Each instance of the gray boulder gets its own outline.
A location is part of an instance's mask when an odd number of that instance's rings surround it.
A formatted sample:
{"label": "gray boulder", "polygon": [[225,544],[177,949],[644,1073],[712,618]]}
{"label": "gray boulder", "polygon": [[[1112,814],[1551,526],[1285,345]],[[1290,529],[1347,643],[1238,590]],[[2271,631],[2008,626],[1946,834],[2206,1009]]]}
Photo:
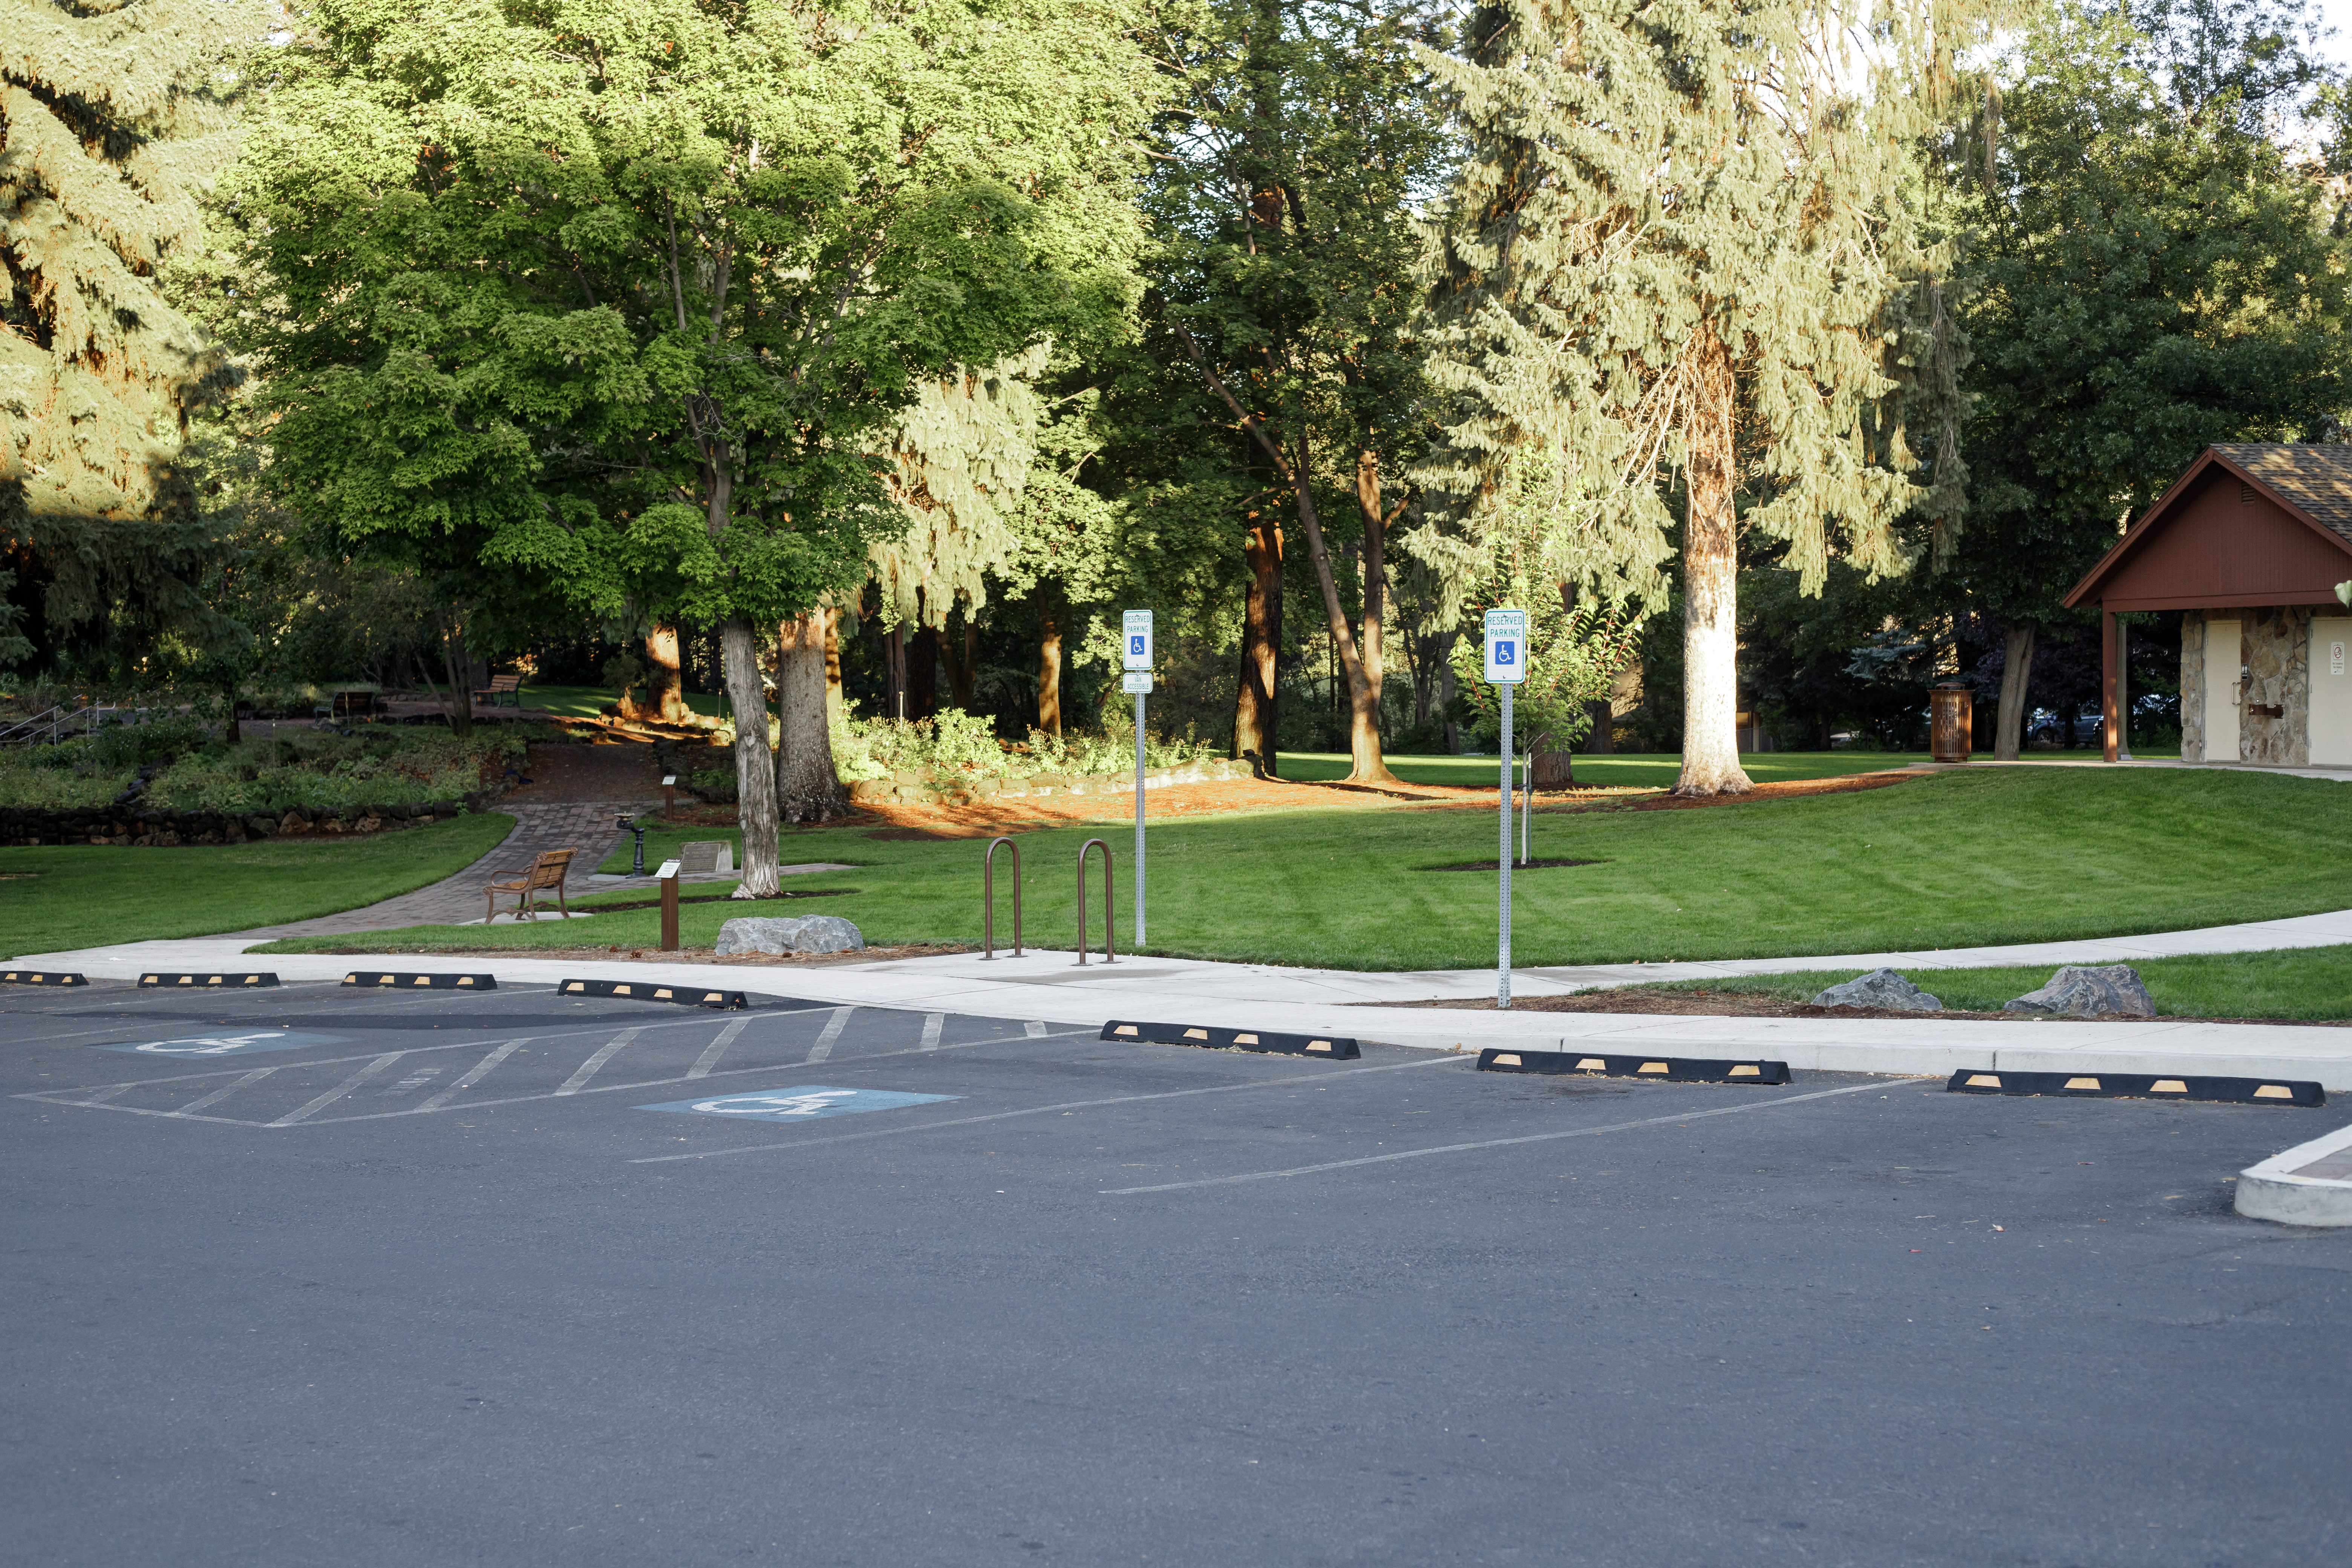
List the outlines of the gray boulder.
{"label": "gray boulder", "polygon": [[725,921],[714,951],[720,956],[749,953],[829,953],[866,950],[866,942],[854,923],[836,916],[819,915],[795,918],[745,917]]}
{"label": "gray boulder", "polygon": [[2005,1004],[2003,1011],[2040,1016],[2086,1018],[2155,1016],[2157,1012],[2139,977],[2132,967],[2119,964],[2091,967],[2062,966],[2043,986]]}
{"label": "gray boulder", "polygon": [[1936,996],[1925,993],[1895,970],[1881,968],[1822,992],[1812,999],[1812,1005],[1830,1007],[1880,1008],[1924,1013],[1942,1011],[1942,1004]]}

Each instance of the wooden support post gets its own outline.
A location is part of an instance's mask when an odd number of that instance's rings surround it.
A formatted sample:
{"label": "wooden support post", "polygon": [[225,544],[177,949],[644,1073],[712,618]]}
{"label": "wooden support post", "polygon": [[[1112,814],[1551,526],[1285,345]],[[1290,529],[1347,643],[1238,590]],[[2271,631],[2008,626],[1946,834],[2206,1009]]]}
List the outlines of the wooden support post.
{"label": "wooden support post", "polygon": [[679,881],[676,861],[663,867],[669,874],[660,880],[660,952],[679,952]]}
{"label": "wooden support post", "polygon": [[2119,761],[2119,743],[2120,716],[2118,696],[2117,641],[2119,624],[2114,612],[2106,610],[2102,604],[2102,700],[2103,715],[2102,734],[2104,761],[2111,763]]}

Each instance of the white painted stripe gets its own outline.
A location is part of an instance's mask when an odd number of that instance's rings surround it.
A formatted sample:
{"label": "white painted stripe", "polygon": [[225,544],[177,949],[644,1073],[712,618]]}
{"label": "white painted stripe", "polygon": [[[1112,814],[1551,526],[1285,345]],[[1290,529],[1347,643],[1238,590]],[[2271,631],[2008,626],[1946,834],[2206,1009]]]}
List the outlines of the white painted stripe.
{"label": "white painted stripe", "polygon": [[1761,1110],[1808,1100],[1888,1088],[1885,1083],[1871,1083],[1625,1122],[1405,1151],[1310,1165],[1139,1187],[1101,1190],[1103,1196],[1145,1194],[1286,1178],[1382,1163],[1619,1131]]}
{"label": "white painted stripe", "polygon": [[926,1015],[921,1033],[919,1048],[923,1050],[934,1050],[939,1047],[945,1017],[943,1013],[930,1013]]}
{"label": "white painted stripe", "polygon": [[272,1127],[282,1127],[298,1123],[345,1096],[408,1053],[404,1051],[394,1051],[378,1056],[348,1078],[338,1087],[317,1097],[296,1110],[266,1125]]}
{"label": "white painted stripe", "polygon": [[414,1109],[420,1112],[438,1110],[465,1089],[472,1086],[485,1077],[517,1049],[530,1041],[530,1036],[504,1042],[490,1051],[483,1059],[450,1086]]}
{"label": "white painted stripe", "polygon": [[690,1080],[707,1076],[726,1050],[748,1026],[749,1018],[735,1020],[726,1025],[699,1057],[685,1077]]}
{"label": "white painted stripe", "polygon": [[1024,1026],[1026,1036],[1033,1038],[1043,1037],[1047,1034],[1047,1024],[1044,1021],[1029,1021]]}
{"label": "white painted stripe", "polygon": [[850,1017],[857,1009],[854,1006],[840,1006],[834,1009],[832,1016],[804,1060],[804,1064],[821,1062],[827,1058]]}
{"label": "white painted stripe", "polygon": [[613,1039],[592,1054],[573,1074],[554,1092],[554,1096],[565,1096],[578,1093],[613,1057],[634,1041],[641,1031],[642,1026],[624,1030]]}
{"label": "white painted stripe", "polygon": [[1430,1066],[1475,1062],[1474,1056],[1433,1053],[1417,1060],[1360,1068],[1292,1074],[1258,1081],[1051,1104],[1027,1109],[920,1122],[871,1131],[812,1138],[631,1160],[631,1163],[667,1163],[800,1148],[1037,1115],[1136,1102],[1272,1089],[1296,1088],[1335,1079]]}
{"label": "white painted stripe", "polygon": [[244,1074],[226,1085],[200,1097],[179,1109],[174,1114],[185,1116],[196,1112],[215,1103],[238,1089],[278,1070],[277,1065],[257,1068]]}

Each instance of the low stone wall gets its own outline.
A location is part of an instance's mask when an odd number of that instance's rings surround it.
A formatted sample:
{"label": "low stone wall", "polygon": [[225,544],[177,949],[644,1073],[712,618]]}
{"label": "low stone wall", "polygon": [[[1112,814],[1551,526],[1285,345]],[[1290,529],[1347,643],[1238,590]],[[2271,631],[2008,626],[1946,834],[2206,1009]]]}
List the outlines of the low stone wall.
{"label": "low stone wall", "polygon": [[485,810],[502,792],[488,789],[457,801],[332,808],[295,807],[244,812],[117,807],[73,809],[0,808],[0,846],[88,844],[124,847],[168,847],[252,842],[268,838],[377,834],[453,818],[464,810]]}
{"label": "low stone wall", "polygon": [[[1096,775],[1042,774],[1024,777],[996,778],[936,774],[926,771],[904,771],[888,779],[855,782],[847,787],[850,800],[856,804],[966,805],[991,800],[1076,795],[1107,796],[1131,795],[1135,786],[1134,772]],[[1252,776],[1252,764],[1245,760],[1206,759],[1175,767],[1147,770],[1143,777],[1146,788]]]}

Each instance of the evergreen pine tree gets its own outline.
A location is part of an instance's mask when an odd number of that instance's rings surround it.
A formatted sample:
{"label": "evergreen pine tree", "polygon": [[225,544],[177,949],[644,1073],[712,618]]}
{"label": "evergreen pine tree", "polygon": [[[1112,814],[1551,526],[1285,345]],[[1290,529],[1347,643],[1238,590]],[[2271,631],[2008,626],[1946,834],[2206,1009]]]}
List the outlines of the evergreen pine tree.
{"label": "evergreen pine tree", "polygon": [[[1542,514],[1549,579],[1591,594],[1660,601],[1673,527],[1664,492],[1679,484],[1686,675],[1682,795],[1748,789],[1738,755],[1735,596],[1738,533],[1774,544],[1815,593],[1835,552],[1876,574],[1906,571],[1916,552],[1895,525],[1923,500],[1952,511],[1959,487],[1948,440],[1944,472],[1919,483],[1907,410],[1921,395],[1952,392],[1949,346],[1917,365],[1922,321],[1948,346],[1949,322],[1923,288],[1950,261],[1920,224],[1922,147],[1950,79],[1951,47],[1978,19],[1940,6],[1927,35],[1919,14],[1818,0],[1664,4],[1653,0],[1507,0],[1471,15],[1465,58],[1428,58],[1474,147],[1441,221],[1433,299],[1440,383],[1454,400],[1444,445],[1419,473],[1435,501],[1414,547],[1454,571],[1479,558],[1504,512]],[[1868,30],[1878,35],[1859,95],[1846,82],[1861,62],[1847,44]]]}
{"label": "evergreen pine tree", "polygon": [[202,194],[234,153],[226,60],[260,34],[257,8],[234,0],[0,0],[0,549],[22,577],[17,596],[42,589],[42,604],[19,605],[41,629],[39,657],[52,658],[68,641],[108,637],[126,662],[143,634],[168,623],[221,632],[194,583],[206,557],[184,479],[175,470],[191,408],[219,387],[224,367],[199,329],[168,302],[159,275],[202,231]]}

